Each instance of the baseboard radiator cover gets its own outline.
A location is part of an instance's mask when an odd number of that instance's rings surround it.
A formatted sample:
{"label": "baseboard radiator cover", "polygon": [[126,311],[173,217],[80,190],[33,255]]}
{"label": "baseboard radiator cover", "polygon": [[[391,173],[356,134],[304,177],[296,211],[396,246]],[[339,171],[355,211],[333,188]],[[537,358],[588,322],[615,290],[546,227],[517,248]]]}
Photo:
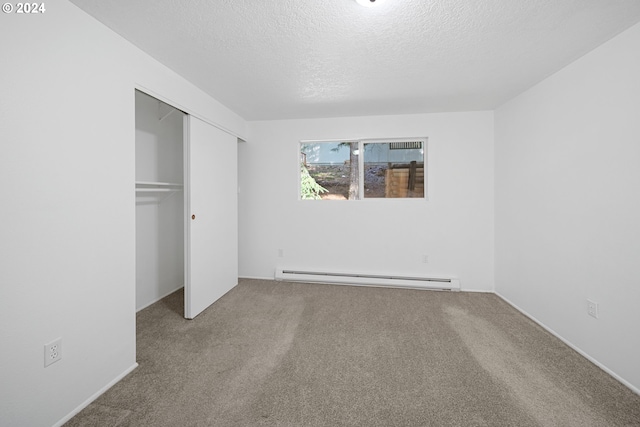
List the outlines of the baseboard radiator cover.
{"label": "baseboard radiator cover", "polygon": [[316,283],[339,284],[361,286],[387,287],[417,289],[425,289],[458,291],[461,289],[459,279],[452,277],[431,275],[423,277],[413,275],[383,274],[380,273],[374,274],[347,272],[327,271],[312,269],[304,269],[280,268],[276,268],[275,279],[281,281],[289,281],[309,283]]}

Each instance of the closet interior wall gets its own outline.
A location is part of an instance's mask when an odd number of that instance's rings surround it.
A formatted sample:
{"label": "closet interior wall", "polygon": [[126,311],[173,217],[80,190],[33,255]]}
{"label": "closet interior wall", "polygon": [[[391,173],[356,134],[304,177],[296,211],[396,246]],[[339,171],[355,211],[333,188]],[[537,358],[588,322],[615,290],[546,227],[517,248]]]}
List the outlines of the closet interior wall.
{"label": "closet interior wall", "polygon": [[135,92],[136,157],[136,309],[140,310],[159,300],[165,296],[184,286],[184,206],[183,183],[183,112],[141,92]]}

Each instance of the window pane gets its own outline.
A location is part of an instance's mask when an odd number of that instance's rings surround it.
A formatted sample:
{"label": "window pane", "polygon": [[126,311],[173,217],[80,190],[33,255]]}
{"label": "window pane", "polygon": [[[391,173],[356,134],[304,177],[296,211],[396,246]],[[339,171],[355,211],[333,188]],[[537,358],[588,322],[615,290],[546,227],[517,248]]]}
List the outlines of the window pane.
{"label": "window pane", "polygon": [[424,141],[417,141],[390,142],[380,143],[364,143],[364,198],[424,198],[425,168],[425,146]]}
{"label": "window pane", "polygon": [[334,142],[300,143],[301,192],[300,197],[304,200],[312,199],[335,200],[358,199],[359,178],[358,167],[358,142],[345,142],[337,141]]}

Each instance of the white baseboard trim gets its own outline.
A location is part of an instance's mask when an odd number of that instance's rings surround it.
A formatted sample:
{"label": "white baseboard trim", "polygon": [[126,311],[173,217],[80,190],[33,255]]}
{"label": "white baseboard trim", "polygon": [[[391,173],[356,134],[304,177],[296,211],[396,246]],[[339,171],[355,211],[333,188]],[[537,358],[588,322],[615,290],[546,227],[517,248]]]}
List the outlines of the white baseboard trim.
{"label": "white baseboard trim", "polygon": [[152,305],[166,297],[171,294],[184,287],[182,284],[174,289],[155,299],[141,307],[136,309],[136,313]]}
{"label": "white baseboard trim", "polygon": [[[490,293],[494,295],[495,291],[491,289],[483,290],[485,289],[465,289],[465,288],[461,286],[460,290],[461,292],[484,293]],[[238,279],[261,280],[275,281],[274,277],[268,276],[270,277],[254,276],[239,276]],[[374,287],[376,286],[371,286]]]}
{"label": "white baseboard trim", "polygon": [[138,363],[134,363],[134,364],[119,375],[111,381],[101,389],[64,417],[52,426],[54,427],[60,427],[89,405],[110,388],[117,383],[138,367]]}
{"label": "white baseboard trim", "polygon": [[267,280],[274,281],[274,278],[271,276],[267,277],[251,276],[239,276],[238,279],[244,279],[263,280]]}
{"label": "white baseboard trim", "polygon": [[[461,286],[460,290],[461,292],[482,293],[490,293],[494,295],[495,291],[491,289],[483,290],[485,289],[465,289],[465,288]],[[261,280],[275,281],[274,277],[268,276],[270,277],[254,276],[239,276],[238,279]],[[376,286],[371,286],[374,287]]]}
{"label": "white baseboard trim", "polygon": [[521,308],[499,293],[497,292],[493,292],[499,297],[508,304],[533,321],[550,333],[591,362],[636,394],[640,395],[640,390],[625,380],[613,371],[572,343],[560,335],[555,331]]}

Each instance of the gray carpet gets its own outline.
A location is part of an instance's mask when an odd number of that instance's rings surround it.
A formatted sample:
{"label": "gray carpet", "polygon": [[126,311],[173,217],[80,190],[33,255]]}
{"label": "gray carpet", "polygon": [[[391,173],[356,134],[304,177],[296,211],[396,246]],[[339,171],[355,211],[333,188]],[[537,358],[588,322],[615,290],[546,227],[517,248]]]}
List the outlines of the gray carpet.
{"label": "gray carpet", "polygon": [[625,387],[492,294],[444,292],[285,283],[242,279],[239,285],[194,320],[183,320],[183,295],[179,291],[137,314],[138,368],[66,424],[70,426],[580,426],[640,426],[640,398]]}

